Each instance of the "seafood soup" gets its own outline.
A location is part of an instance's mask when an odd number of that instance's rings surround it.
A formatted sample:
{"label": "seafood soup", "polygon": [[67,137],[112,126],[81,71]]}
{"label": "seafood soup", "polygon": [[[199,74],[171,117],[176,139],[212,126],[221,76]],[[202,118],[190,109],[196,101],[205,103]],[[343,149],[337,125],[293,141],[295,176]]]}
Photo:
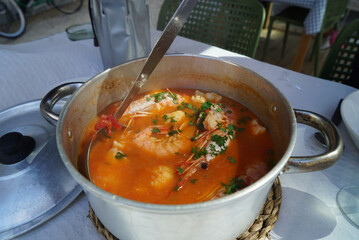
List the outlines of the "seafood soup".
{"label": "seafood soup", "polygon": [[105,128],[106,134],[99,134],[91,149],[89,156],[89,171],[92,180],[95,185],[109,192],[122,197],[143,202],[163,204],[182,204],[200,202],[218,198],[234,192],[251,184],[267,173],[276,164],[273,140],[267,128],[257,116],[244,106],[233,100],[215,93],[205,92],[189,89],[162,89],[138,95],[131,104],[118,122],[112,117],[120,103],[111,104],[89,124],[83,137],[82,154],[78,158],[84,158],[84,153],[88,143],[98,129]]}

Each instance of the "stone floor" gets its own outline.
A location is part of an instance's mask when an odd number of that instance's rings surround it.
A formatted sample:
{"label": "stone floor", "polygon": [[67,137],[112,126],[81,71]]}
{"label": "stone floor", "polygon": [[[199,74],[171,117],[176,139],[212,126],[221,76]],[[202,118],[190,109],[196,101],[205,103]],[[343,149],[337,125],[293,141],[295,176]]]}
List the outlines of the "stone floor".
{"label": "stone floor", "polygon": [[[31,41],[49,36],[64,31],[69,27],[76,24],[81,24],[90,22],[88,10],[88,1],[85,0],[83,5],[79,11],[73,14],[66,15],[53,8],[26,18],[26,22],[27,24],[25,33],[16,39],[11,39],[0,37],[0,44],[16,44]],[[280,54],[283,36],[283,31],[274,28],[271,35],[271,39],[266,59],[267,62],[286,68],[290,68],[300,37],[299,31],[294,31],[289,35],[286,51],[284,58],[280,58]],[[147,0],[149,6],[150,16],[150,24],[151,28],[156,28],[157,18],[163,0]],[[263,29],[255,58],[259,60],[261,59],[263,46],[267,32],[267,30]],[[314,62],[310,62],[307,55],[302,72],[306,74],[313,74]],[[79,0],[78,0],[73,3],[62,7],[62,8],[70,10],[75,9],[79,5]],[[321,51],[321,59],[324,60],[327,50]]]}

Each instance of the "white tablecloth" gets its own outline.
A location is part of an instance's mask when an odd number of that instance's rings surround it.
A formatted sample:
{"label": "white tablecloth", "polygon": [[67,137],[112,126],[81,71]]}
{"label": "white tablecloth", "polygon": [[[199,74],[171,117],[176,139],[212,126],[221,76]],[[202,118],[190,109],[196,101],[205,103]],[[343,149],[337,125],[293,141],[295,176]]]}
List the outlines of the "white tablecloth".
{"label": "white tablecloth", "polygon": [[[289,239],[293,240],[318,239],[358,239],[359,230],[353,226],[343,217],[336,204],[336,194],[343,187],[354,185],[359,186],[359,151],[354,146],[344,125],[342,123],[339,127],[346,147],[342,157],[333,167],[323,171],[310,173],[292,174],[284,174],[280,176],[283,192],[283,200],[278,221],[271,233],[272,239]],[[74,42],[69,41],[64,32],[50,37],[33,42],[19,45],[0,45],[0,110],[34,99],[40,99],[51,89],[61,83],[70,81],[75,78],[84,77],[90,77],[102,71],[103,66],[98,48],[93,47],[93,42],[89,40]],[[310,110],[330,118],[339,100],[354,91],[354,88],[291,71],[265,63],[221,49],[178,37],[168,52],[175,53],[190,53],[208,55],[235,62],[251,69],[264,76],[282,91],[294,108]],[[45,223],[17,238],[20,239],[77,239],[98,240],[103,238],[96,232],[88,216],[88,203],[85,195],[81,194],[72,204],[59,214]],[[319,145],[312,137],[314,130],[304,126],[298,125],[298,135],[294,155],[312,154],[320,149]],[[156,31],[151,31],[153,43],[160,34]]]}

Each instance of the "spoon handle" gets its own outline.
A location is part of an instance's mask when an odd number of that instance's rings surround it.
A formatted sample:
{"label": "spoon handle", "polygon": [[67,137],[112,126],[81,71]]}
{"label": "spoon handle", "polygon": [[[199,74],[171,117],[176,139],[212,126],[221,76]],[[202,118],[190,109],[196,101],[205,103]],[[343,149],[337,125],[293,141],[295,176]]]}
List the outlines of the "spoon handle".
{"label": "spoon handle", "polygon": [[154,70],[165,54],[180,31],[187,19],[198,0],[183,0],[179,6],[169,22],[165,28],[161,36],[156,43],[149,55],[141,71],[137,77],[130,90],[115,113],[114,116],[117,121],[121,117],[127,108],[139,91],[150,75]]}

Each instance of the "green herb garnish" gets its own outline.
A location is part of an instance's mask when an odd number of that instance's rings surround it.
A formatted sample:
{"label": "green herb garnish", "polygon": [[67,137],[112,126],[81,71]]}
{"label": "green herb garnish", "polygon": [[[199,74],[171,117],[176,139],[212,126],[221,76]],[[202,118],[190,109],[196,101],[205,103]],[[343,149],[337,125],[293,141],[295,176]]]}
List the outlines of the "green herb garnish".
{"label": "green herb garnish", "polygon": [[189,181],[193,184],[195,184],[197,180],[198,179],[192,179]]}
{"label": "green herb garnish", "polygon": [[207,150],[204,148],[192,147],[191,152],[195,154],[194,155],[193,159],[195,160],[202,156],[203,156],[207,154]]}
{"label": "green herb garnish", "polygon": [[222,184],[225,188],[226,189],[225,194],[230,194],[236,192],[236,191],[245,187],[244,181],[241,179],[236,178],[232,178],[228,184],[222,183]]}
{"label": "green herb garnish", "polygon": [[236,163],[236,161],[233,157],[229,156],[226,158],[231,161],[229,162],[232,163]]}
{"label": "green herb garnish", "polygon": [[225,145],[226,139],[227,141],[227,136],[213,135],[211,135],[211,140],[215,142],[219,147],[224,147]]}
{"label": "green herb garnish", "polygon": [[203,130],[205,129],[203,123],[207,115],[206,113],[202,112],[200,112],[198,122],[196,126],[198,129]]}
{"label": "green herb garnish", "polygon": [[125,155],[127,154],[121,153],[123,152],[118,151],[115,156],[116,159],[121,159],[127,156]]}
{"label": "green herb garnish", "polygon": [[196,138],[200,135],[198,134],[197,134],[193,137],[191,137],[191,141],[196,141]]}
{"label": "green herb garnish", "polygon": [[152,132],[153,133],[159,133],[160,131],[157,127],[153,127]]}
{"label": "green herb garnish", "polygon": [[177,100],[176,102],[177,99],[178,101],[177,94],[169,92],[168,95],[169,97],[173,99],[173,103],[177,104]]}
{"label": "green herb garnish", "polygon": [[171,130],[168,134],[169,136],[173,136],[174,134],[178,134],[178,131],[174,130]]}
{"label": "green herb garnish", "polygon": [[214,105],[211,103],[211,102],[207,100],[207,101],[201,104],[200,112],[201,111],[207,111],[205,110],[212,108],[210,107]]}
{"label": "green herb garnish", "polygon": [[165,95],[166,91],[165,91],[163,92],[162,92],[151,95],[149,96],[153,97],[155,102],[157,103],[164,99],[165,99]]}

